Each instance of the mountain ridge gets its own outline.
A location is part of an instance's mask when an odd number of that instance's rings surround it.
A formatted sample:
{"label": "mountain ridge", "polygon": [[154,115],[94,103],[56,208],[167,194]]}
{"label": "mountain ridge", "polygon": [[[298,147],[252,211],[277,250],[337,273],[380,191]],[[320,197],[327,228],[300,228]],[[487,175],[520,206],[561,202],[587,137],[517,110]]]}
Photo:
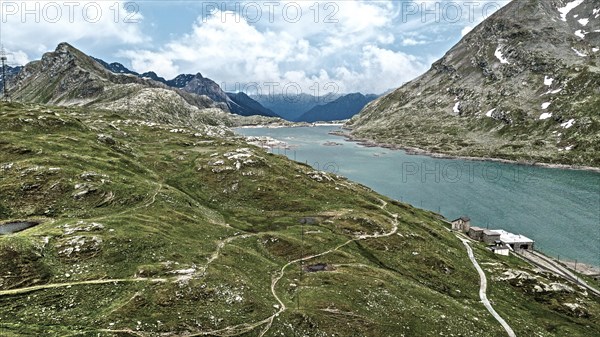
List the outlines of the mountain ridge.
{"label": "mountain ridge", "polygon": [[304,113],[318,105],[326,104],[333,101],[341,96],[340,94],[329,94],[325,96],[316,96],[303,93],[295,95],[275,94],[251,94],[250,97],[258,102],[265,107],[273,111],[286,120],[290,121],[294,121]]}
{"label": "mountain ridge", "polygon": [[148,78],[164,84],[169,87],[180,89],[187,92],[199,95],[204,95],[216,102],[225,103],[230,111],[241,116],[252,116],[256,115],[261,116],[278,118],[279,116],[259,103],[249,97],[237,97],[237,101],[231,98],[237,95],[227,93],[214,81],[208,78],[203,77],[201,73],[191,74],[181,74],[170,80],[166,80],[165,78],[158,76],[155,72],[151,71],[141,74],[134,71],[130,70],[118,62],[109,63],[97,58],[93,58],[100,63],[107,69],[115,73],[121,73],[130,74],[142,78]]}
{"label": "mountain ridge", "polygon": [[143,79],[131,74],[115,74],[93,59],[64,41],[58,45],[55,51],[44,54],[40,60],[28,63],[12,80],[9,88],[11,98],[19,101],[66,106],[82,106],[128,112],[133,115],[144,116],[149,119],[176,122],[184,122],[200,125],[205,124],[216,125],[231,124],[225,114],[229,111],[225,105],[201,96],[193,95],[178,89],[172,89],[162,83],[148,79]]}
{"label": "mountain ridge", "polygon": [[365,95],[361,93],[350,93],[340,97],[331,102],[321,105],[317,105],[297,118],[296,121],[303,122],[332,121],[336,121],[349,119],[358,113],[370,102],[377,98],[379,95],[369,94]]}
{"label": "mountain ridge", "polygon": [[531,162],[541,162],[588,166],[600,166],[598,133],[600,120],[594,107],[600,105],[600,69],[597,64],[600,53],[600,21],[596,6],[592,1],[578,3],[563,1],[515,0],[505,6],[476,27],[432,66],[428,72],[391,93],[380,98],[369,104],[347,124],[353,137],[405,147],[416,147],[429,152],[463,156],[488,157]]}

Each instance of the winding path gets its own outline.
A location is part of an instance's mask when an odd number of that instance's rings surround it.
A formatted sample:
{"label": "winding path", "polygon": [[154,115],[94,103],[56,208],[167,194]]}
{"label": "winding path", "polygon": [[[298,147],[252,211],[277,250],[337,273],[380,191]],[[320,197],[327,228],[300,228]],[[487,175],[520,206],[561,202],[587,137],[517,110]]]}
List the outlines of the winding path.
{"label": "winding path", "polygon": [[167,282],[168,280],[164,278],[128,278],[124,279],[103,279],[83,281],[78,281],[62,283],[57,283],[40,285],[22,288],[13,289],[5,290],[0,291],[0,296],[21,294],[26,293],[47,289],[68,287],[80,285],[96,285],[114,283],[139,282],[153,282],[158,283],[163,282]]}
{"label": "winding path", "polygon": [[391,232],[380,234],[364,235],[351,239],[342,244],[341,244],[336,247],[321,253],[300,258],[289,262],[281,268],[277,277],[272,280],[271,289],[272,294],[279,304],[279,308],[278,312],[271,316],[268,320],[268,324],[259,335],[259,337],[263,337],[269,330],[275,318],[285,311],[287,308],[276,292],[277,283],[283,278],[286,269],[291,265],[300,262],[309,260],[329,254],[336,251],[345,246],[353,242],[362,240],[388,237],[397,233],[398,227],[398,215],[390,212],[386,210],[387,202],[381,199],[379,199],[382,204],[380,208],[393,218]]}
{"label": "winding path", "polygon": [[[398,232],[398,215],[390,212],[386,209],[387,204],[384,200],[379,199],[381,203],[380,208],[385,212],[392,217],[392,227],[390,231],[385,233],[365,234],[359,236],[351,239],[333,248],[321,253],[300,258],[289,262],[283,266],[272,280],[270,289],[271,293],[277,302],[279,307],[277,312],[265,319],[252,323],[245,323],[216,330],[199,332],[185,335],[189,337],[196,336],[216,335],[219,336],[236,336],[256,329],[264,325],[264,329],[260,332],[259,337],[264,336],[270,329],[275,319],[288,309],[277,293],[276,289],[279,282],[284,276],[287,268],[296,263],[313,259],[332,253],[353,242],[370,239],[374,239],[392,236]],[[45,289],[67,287],[78,285],[86,285],[131,282],[167,282],[177,280],[172,278],[127,278],[125,279],[105,279],[49,284],[23,288],[6,290],[0,291],[0,296],[9,295],[21,294]],[[227,238],[218,242],[216,249],[208,259],[206,265],[201,268],[201,271],[205,273],[209,265],[219,258],[222,250],[226,244],[228,244],[237,239],[241,239],[256,236],[256,234],[246,234]],[[157,184],[157,189],[149,202],[137,207],[136,209],[150,206],[154,203],[158,194],[162,188],[162,184]],[[134,331],[127,329],[119,330],[102,329],[98,331],[109,332],[121,332],[134,333],[140,336],[144,336],[147,334],[142,331]]]}
{"label": "winding path", "polygon": [[284,275],[287,268],[296,263],[309,260],[329,254],[336,251],[345,246],[353,242],[362,240],[379,238],[393,236],[398,230],[398,215],[390,212],[386,210],[387,202],[380,199],[381,204],[379,207],[393,218],[391,231],[383,234],[362,235],[351,239],[333,248],[321,253],[308,256],[291,261],[284,265],[278,272],[276,276],[272,279],[271,286],[271,292],[273,296],[278,303],[278,311],[266,319],[253,323],[246,323],[211,331],[200,332],[188,335],[188,337],[209,335],[228,336],[236,336],[253,330],[265,324],[265,326],[258,336],[263,337],[270,329],[275,319],[280,315],[287,310],[287,307],[278,295],[276,289],[277,285]]}
{"label": "winding path", "polygon": [[490,313],[502,326],[510,337],[516,337],[516,335],[512,329],[508,324],[495,310],[492,306],[488,299],[486,294],[487,288],[487,280],[485,274],[483,270],[479,265],[475,258],[473,251],[469,244],[469,240],[457,236],[463,243],[467,249],[468,255],[472,263],[478,272],[480,277],[480,289],[479,294],[481,301]]}

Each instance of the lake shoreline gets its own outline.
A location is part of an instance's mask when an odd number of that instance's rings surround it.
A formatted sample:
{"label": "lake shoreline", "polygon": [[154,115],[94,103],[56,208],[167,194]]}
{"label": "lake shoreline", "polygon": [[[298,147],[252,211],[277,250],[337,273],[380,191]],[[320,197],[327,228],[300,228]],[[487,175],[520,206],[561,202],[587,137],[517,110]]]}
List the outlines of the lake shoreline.
{"label": "lake shoreline", "polygon": [[422,155],[434,158],[443,159],[459,159],[473,161],[494,162],[527,166],[533,166],[569,170],[586,171],[591,172],[600,173],[600,167],[572,165],[535,162],[527,162],[500,158],[488,157],[481,157],[454,155],[430,151],[414,147],[404,146],[396,144],[378,142],[373,140],[354,136],[349,133],[341,131],[333,131],[329,133],[335,136],[344,137],[347,141],[356,143],[359,145],[367,147],[379,147],[392,150],[403,150],[409,155]]}
{"label": "lake shoreline", "polygon": [[579,262],[560,260],[550,257],[555,261],[563,265],[570,270],[589,277],[598,277],[600,280],[600,266],[596,266],[591,264]]}
{"label": "lake shoreline", "polygon": [[329,122],[331,123],[323,122],[317,122],[313,123],[303,122],[289,122],[292,124],[281,124],[275,123],[271,124],[251,125],[243,125],[234,127],[234,128],[247,129],[258,129],[262,128],[269,129],[291,128],[308,127],[315,127],[332,126],[343,127],[344,123],[342,122]]}
{"label": "lake shoreline", "polygon": [[[421,199],[421,208],[434,211],[449,219],[468,213],[475,222],[484,224],[508,222],[506,230],[521,234],[525,227],[521,224],[528,224],[524,234],[537,239],[539,232],[544,239],[539,242],[547,248],[542,251],[549,257],[559,255],[570,260],[578,260],[578,273],[584,268],[581,262],[586,263],[591,269],[600,267],[600,261],[587,250],[572,249],[574,237],[578,243],[587,242],[595,236],[593,231],[582,237],[571,235],[558,239],[545,235],[549,228],[563,228],[555,216],[549,217],[557,207],[551,205],[560,204],[570,209],[587,208],[581,205],[582,198],[597,198],[597,190],[590,189],[600,177],[594,170],[579,171],[563,169],[546,170],[542,165],[494,158],[469,157],[462,161],[467,165],[469,160],[478,161],[476,170],[469,166],[469,182],[463,190],[451,179],[446,179],[438,166],[436,173],[425,172],[427,165],[415,169],[422,174],[404,174],[398,170],[399,163],[406,162],[420,163],[455,158],[460,163],[463,157],[440,154],[426,155],[425,151],[417,149],[408,149],[392,144],[384,144],[389,151],[383,151],[382,144],[350,136],[336,124],[335,127],[315,128],[286,128],[279,130],[239,130],[244,137],[272,137],[276,139],[289,139],[292,144],[299,143],[301,148],[298,153],[302,162],[315,162],[318,170],[320,164],[333,162],[347,170],[345,176],[396,200],[404,201],[402,197],[408,198],[406,202],[418,206]],[[533,216],[529,212],[505,213],[505,207],[520,207],[529,203],[537,205],[534,210],[543,210],[541,217]],[[464,194],[483,199],[474,203],[454,200],[446,197]],[[381,161],[368,171],[363,167],[364,161],[371,163],[372,156],[381,157]],[[575,216],[576,222],[583,224],[593,215],[586,211]],[[490,168],[496,174],[507,174],[503,184],[498,184],[497,176],[486,176]],[[592,184],[576,184],[570,179],[588,179]],[[526,182],[532,182],[533,192],[522,186]],[[427,174],[436,174],[436,179],[425,179]],[[523,176],[522,167],[532,171]],[[506,201],[496,202],[504,199],[506,193],[511,193]],[[544,165],[548,167],[567,168],[556,165]],[[356,142],[362,142],[362,146],[356,146]],[[410,155],[421,155],[411,159]],[[296,159],[296,151],[291,158]],[[499,185],[498,189],[489,187]],[[563,191],[557,195],[557,189]],[[444,162],[437,162],[444,167]],[[337,146],[341,143],[347,146]]]}

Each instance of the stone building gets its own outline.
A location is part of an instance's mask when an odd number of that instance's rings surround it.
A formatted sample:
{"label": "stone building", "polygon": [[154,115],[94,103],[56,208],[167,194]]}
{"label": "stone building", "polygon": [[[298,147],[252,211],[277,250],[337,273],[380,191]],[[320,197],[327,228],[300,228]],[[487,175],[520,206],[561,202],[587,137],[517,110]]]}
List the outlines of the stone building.
{"label": "stone building", "polygon": [[469,228],[468,233],[467,233],[470,238],[474,240],[481,241],[483,236],[483,233],[485,229],[478,227],[474,226]]}
{"label": "stone building", "polygon": [[491,230],[486,230],[488,229],[484,230],[483,230],[481,238],[481,242],[482,241],[488,244],[492,244],[501,239],[501,234]]}
{"label": "stone building", "polygon": [[465,232],[465,233],[469,232],[470,226],[470,218],[466,216],[463,216],[459,218],[451,221],[452,226],[452,230],[457,231]]}

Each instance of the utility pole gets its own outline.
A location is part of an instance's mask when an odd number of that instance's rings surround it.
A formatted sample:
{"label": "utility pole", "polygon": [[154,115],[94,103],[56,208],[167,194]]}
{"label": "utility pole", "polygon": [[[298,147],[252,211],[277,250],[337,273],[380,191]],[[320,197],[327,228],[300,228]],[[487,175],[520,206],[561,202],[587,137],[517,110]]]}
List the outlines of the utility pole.
{"label": "utility pole", "polygon": [[3,46],[1,46],[0,49],[0,58],[2,67],[2,71],[3,91],[3,100],[7,100],[8,98],[7,82],[6,73],[6,63],[8,59],[7,57],[7,53],[5,51]]}
{"label": "utility pole", "polygon": [[303,261],[304,255],[304,224],[305,220],[303,219],[301,222],[301,250],[300,259],[301,257],[300,266],[300,281],[297,287],[297,309],[299,312],[300,308],[300,292],[303,281],[304,269],[304,259]]}

